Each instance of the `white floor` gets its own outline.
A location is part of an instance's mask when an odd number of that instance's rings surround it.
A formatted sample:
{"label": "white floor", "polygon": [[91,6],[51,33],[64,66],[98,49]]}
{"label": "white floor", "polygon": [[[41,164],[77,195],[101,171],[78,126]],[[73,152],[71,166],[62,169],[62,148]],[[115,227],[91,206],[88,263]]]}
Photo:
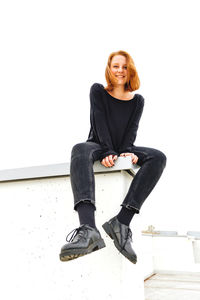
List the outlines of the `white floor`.
{"label": "white floor", "polygon": [[145,281],[145,300],[200,300],[200,274],[190,274],[178,273],[176,274],[156,274],[151,277]]}

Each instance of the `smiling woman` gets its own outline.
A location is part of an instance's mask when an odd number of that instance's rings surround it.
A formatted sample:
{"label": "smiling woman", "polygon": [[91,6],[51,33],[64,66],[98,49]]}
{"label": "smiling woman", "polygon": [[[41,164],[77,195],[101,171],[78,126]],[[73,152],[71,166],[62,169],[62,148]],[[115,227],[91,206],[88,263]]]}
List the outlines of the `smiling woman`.
{"label": "smiling woman", "polygon": [[140,81],[138,75],[134,62],[131,56],[125,51],[120,50],[116,52],[112,52],[109,56],[105,72],[105,75],[107,83],[107,87],[105,87],[106,90],[110,92],[111,95],[115,96],[115,94],[119,98],[124,98],[121,100],[125,100],[129,99],[132,91],[139,89],[140,85]]}
{"label": "smiling woman", "polygon": [[142,205],[158,181],[166,165],[166,157],[164,153],[154,148],[140,147],[134,145],[144,105],[144,97],[138,93],[133,96],[132,92],[138,89],[140,85],[139,78],[133,61],[130,55],[126,52],[121,50],[116,52],[111,53],[108,59],[105,73],[108,86],[104,88],[103,84],[95,83],[91,86],[90,93],[90,102],[91,106],[90,113],[91,128],[86,142],[75,144],[71,152],[70,177],[74,198],[74,209],[78,212],[80,224],[80,227],[75,230],[72,239],[65,245],[61,248],[60,259],[63,261],[74,259],[105,247],[105,243],[96,227],[94,213],[96,209],[95,198],[95,181],[93,167],[94,162],[99,160],[104,167],[112,167],[119,156],[124,157],[131,156],[132,163],[140,166],[140,170],[138,171],[131,184],[128,192],[121,205],[122,207],[118,214],[102,225],[108,236],[114,240],[114,245],[120,252],[123,255],[133,263],[137,263],[137,256],[132,247],[131,242],[131,238],[132,234],[129,226],[134,214],[138,214]]}

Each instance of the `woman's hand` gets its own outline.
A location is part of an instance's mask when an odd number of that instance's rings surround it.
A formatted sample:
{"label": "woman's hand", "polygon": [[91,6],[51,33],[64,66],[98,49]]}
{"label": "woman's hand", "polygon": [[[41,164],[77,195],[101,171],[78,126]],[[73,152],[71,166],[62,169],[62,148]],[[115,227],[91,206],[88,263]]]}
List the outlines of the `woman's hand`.
{"label": "woman's hand", "polygon": [[114,161],[119,157],[116,155],[110,155],[106,157],[101,161],[101,164],[105,166],[106,167],[112,167],[114,165]]}
{"label": "woman's hand", "polygon": [[138,157],[133,153],[121,153],[120,156],[122,157],[131,156],[132,160],[132,163],[135,164],[137,163],[138,159]]}

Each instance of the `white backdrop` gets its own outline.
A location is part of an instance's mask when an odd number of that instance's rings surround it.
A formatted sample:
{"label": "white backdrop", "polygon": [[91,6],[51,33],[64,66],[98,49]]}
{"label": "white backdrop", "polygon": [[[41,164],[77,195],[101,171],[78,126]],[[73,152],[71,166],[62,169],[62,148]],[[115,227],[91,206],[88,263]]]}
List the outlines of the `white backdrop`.
{"label": "white backdrop", "polygon": [[135,144],[159,149],[167,155],[167,166],[160,181],[144,206],[141,214],[144,225],[152,224],[162,229],[199,230],[199,224],[199,145],[198,141],[199,113],[199,79],[200,59],[199,30],[200,26],[198,0],[154,0],[96,1],[26,0],[1,0],[0,5],[0,38],[1,42],[0,53],[0,99],[1,103],[0,118],[1,137],[0,160],[0,169],[12,168],[65,162],[69,161],[71,149],[74,144],[86,140],[89,132],[89,88],[95,82],[105,83],[104,72],[108,56],[113,51],[122,49],[130,53],[135,61],[141,82],[141,88],[137,91],[145,97],[145,106]]}

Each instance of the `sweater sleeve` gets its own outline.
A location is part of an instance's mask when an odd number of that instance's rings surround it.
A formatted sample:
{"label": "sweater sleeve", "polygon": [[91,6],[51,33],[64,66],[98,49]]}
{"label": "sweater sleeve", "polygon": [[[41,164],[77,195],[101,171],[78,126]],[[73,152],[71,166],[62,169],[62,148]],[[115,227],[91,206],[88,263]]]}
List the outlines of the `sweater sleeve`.
{"label": "sweater sleeve", "polygon": [[113,150],[113,145],[106,118],[105,107],[102,97],[101,92],[101,88],[98,83],[94,83],[91,88],[90,91],[90,99],[91,121],[100,145],[103,147],[103,152],[99,159],[100,159],[100,161],[104,158],[109,155],[118,155],[118,153]]}
{"label": "sweater sleeve", "polygon": [[128,127],[128,129],[125,135],[121,146],[119,150],[119,153],[131,152],[132,147],[135,141],[137,135],[137,131],[139,126],[139,122],[141,118],[144,106],[144,100],[143,96],[140,95],[140,96],[139,100],[137,104],[136,111],[132,117],[131,121]]}

